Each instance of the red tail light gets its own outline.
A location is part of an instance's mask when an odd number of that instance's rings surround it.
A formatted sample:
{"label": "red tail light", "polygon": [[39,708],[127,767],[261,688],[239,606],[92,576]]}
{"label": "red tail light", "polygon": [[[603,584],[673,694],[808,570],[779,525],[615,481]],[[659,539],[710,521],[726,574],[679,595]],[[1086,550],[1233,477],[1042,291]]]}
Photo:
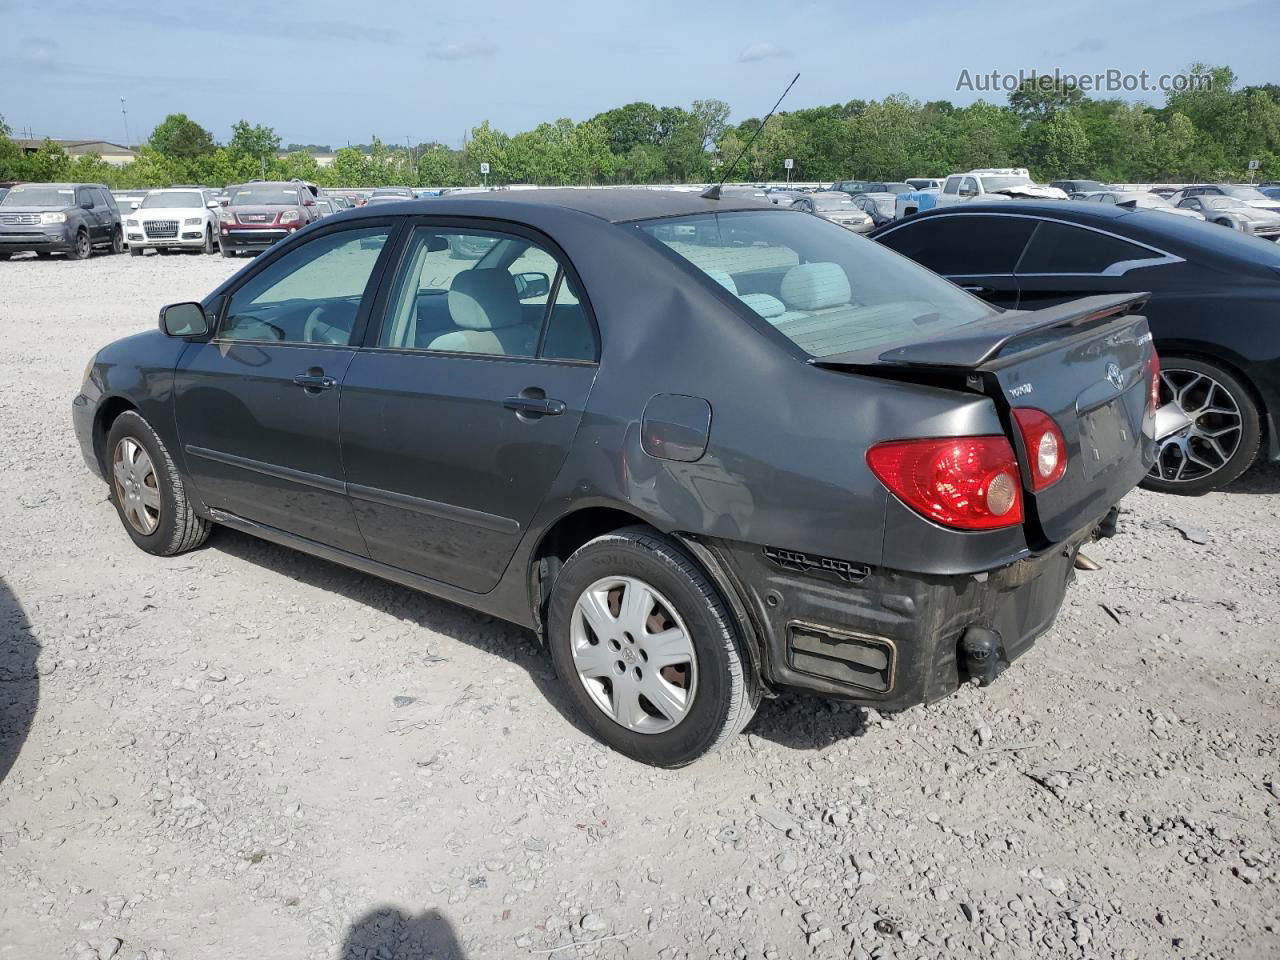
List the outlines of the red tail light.
{"label": "red tail light", "polygon": [[1029,461],[1033,492],[1037,492],[1057,482],[1065,472],[1067,461],[1065,440],[1058,426],[1049,415],[1035,408],[1014,408],[1013,414],[1022,436]]}
{"label": "red tail light", "polygon": [[1151,356],[1150,369],[1150,378],[1148,404],[1148,412],[1153,415],[1160,407],[1160,361],[1157,353],[1153,348]]}
{"label": "red tail light", "polygon": [[1023,521],[1023,513],[1018,465],[1010,442],[1003,436],[917,439],[882,443],[867,450],[867,463],[880,481],[905,504],[928,518],[946,526],[970,530],[984,530],[1017,525]]}

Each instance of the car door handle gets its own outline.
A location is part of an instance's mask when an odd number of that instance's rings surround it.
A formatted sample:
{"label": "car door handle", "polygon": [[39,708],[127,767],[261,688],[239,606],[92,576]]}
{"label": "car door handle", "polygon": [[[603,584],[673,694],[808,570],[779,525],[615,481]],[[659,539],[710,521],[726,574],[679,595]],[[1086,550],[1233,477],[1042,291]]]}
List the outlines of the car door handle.
{"label": "car door handle", "polygon": [[310,390],[326,390],[337,386],[337,379],[321,374],[306,373],[297,375],[292,379],[295,384]]}
{"label": "car door handle", "polygon": [[993,292],[991,289],[980,285],[961,285],[961,289],[965,291],[979,296]]}
{"label": "car door handle", "polygon": [[556,399],[521,396],[506,397],[503,403],[504,407],[515,411],[521,414],[555,416],[562,415],[566,410],[566,404],[562,401]]}

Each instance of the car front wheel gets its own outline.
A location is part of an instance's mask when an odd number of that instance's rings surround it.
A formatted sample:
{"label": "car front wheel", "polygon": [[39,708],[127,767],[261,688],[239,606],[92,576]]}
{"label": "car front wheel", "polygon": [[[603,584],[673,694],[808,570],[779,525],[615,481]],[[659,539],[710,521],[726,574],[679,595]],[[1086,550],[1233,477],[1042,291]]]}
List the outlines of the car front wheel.
{"label": "car front wheel", "polygon": [[110,253],[116,255],[122,254],[124,249],[123,232],[117,229],[113,233],[111,238]]}
{"label": "car front wheel", "polygon": [[147,421],[135,411],[125,411],[114,421],[106,439],[107,473],[113,501],[126,532],[138,547],[157,556],[171,556],[197,547],[207,539],[211,524],[197,515],[186,494],[184,482],[166,447]]}
{"label": "car front wheel", "polygon": [[88,232],[82,228],[77,233],[71,249],[67,252],[68,259],[77,260],[83,260],[88,259],[92,251],[92,247]]}
{"label": "car front wheel", "polygon": [[556,580],[549,611],[549,641],[556,670],[582,718],[602,741],[636,760],[661,767],[682,767],[721,745],[745,726],[759,705],[760,693],[725,601],[698,566],[674,543],[646,527],[631,527],[589,541],[568,559]]}
{"label": "car front wheel", "polygon": [[1234,481],[1256,462],[1260,446],[1261,426],[1258,407],[1247,386],[1230,371],[1213,362],[1191,357],[1161,356],[1161,408],[1172,404],[1184,424],[1165,436],[1157,438],[1159,447],[1156,461],[1143,484],[1147,489],[1192,495],[1205,493]]}

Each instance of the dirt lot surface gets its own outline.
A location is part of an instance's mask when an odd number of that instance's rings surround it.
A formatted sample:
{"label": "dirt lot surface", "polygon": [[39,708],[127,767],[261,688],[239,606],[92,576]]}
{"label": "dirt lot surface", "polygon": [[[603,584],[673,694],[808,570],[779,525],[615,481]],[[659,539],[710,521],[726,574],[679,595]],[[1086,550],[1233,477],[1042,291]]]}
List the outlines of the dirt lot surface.
{"label": "dirt lot surface", "polygon": [[394,585],[224,530],[199,551],[164,561],[139,552],[125,536],[101,483],[84,469],[68,413],[89,356],[110,339],[152,327],[160,304],[200,296],[242,264],[213,256],[148,256],[0,263],[0,958],[515,958],[894,957],[1256,958],[1280,955],[1280,761],[1276,729],[1280,714],[1280,471],[1259,469],[1225,492],[1190,500],[1137,492],[1126,501],[1120,536],[1088,550],[1104,570],[1080,576],[1056,626],[995,685],[891,717],[805,698],[773,700],[727,749],[680,772],[654,771],[606,751],[573,723],[547,658],[525,631]]}

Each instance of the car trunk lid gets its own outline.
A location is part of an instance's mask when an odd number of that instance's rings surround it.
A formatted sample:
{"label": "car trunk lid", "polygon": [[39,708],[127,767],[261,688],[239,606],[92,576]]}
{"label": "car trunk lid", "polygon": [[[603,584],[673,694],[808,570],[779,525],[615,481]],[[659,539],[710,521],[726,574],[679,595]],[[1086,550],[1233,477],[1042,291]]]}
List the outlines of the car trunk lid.
{"label": "car trunk lid", "polygon": [[[1021,464],[1029,539],[1056,543],[1066,539],[1103,514],[1135,486],[1149,468],[1154,451],[1152,418],[1147,408],[1153,348],[1145,317],[1134,313],[1146,301],[1146,293],[1091,297],[1031,312],[1011,311],[954,329],[940,336],[876,353],[866,350],[808,361],[813,365],[880,377],[955,386],[988,395],[995,404]],[[1068,460],[1065,474],[1052,485],[1035,492],[1031,471],[1035,462],[1012,415],[1015,408],[1034,408],[1051,416],[1064,436]]]}

